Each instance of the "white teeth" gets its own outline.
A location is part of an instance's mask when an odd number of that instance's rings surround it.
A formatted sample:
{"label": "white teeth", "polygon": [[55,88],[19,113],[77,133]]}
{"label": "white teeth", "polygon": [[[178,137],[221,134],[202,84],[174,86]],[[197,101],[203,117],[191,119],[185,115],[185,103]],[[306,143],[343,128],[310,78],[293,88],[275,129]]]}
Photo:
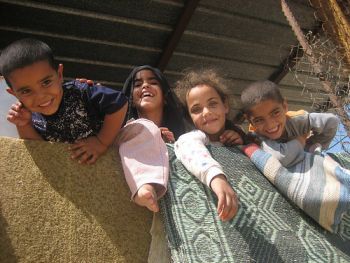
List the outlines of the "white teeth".
{"label": "white teeth", "polygon": [[147,97],[145,96],[153,97],[154,95],[153,94],[148,92],[144,92],[143,94],[142,92],[142,97]]}
{"label": "white teeth", "polygon": [[51,104],[51,100],[47,102],[39,105],[41,107],[45,107]]}
{"label": "white teeth", "polygon": [[270,133],[272,133],[277,131],[278,129],[278,127],[274,127],[276,128],[270,129],[267,131]]}

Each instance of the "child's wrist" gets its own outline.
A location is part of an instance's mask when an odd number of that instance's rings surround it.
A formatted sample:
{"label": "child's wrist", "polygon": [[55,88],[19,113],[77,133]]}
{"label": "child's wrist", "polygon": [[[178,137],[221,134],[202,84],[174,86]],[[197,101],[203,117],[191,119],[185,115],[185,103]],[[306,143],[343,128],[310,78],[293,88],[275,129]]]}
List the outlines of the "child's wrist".
{"label": "child's wrist", "polygon": [[98,135],[96,135],[96,138],[100,144],[107,148],[108,146],[108,144],[107,144],[100,139]]}
{"label": "child's wrist", "polygon": [[31,120],[28,120],[28,122],[20,124],[16,124],[16,127],[19,128],[32,128],[33,127],[32,124]]}
{"label": "child's wrist", "polygon": [[242,150],[244,154],[248,156],[250,158],[254,152],[260,148],[257,144],[253,143],[250,143],[250,144],[243,146],[241,150]]}
{"label": "child's wrist", "polygon": [[218,180],[222,180],[227,181],[226,176],[223,174],[219,174],[215,176],[214,176],[210,182],[209,186],[212,190],[212,184],[214,181],[220,179]]}

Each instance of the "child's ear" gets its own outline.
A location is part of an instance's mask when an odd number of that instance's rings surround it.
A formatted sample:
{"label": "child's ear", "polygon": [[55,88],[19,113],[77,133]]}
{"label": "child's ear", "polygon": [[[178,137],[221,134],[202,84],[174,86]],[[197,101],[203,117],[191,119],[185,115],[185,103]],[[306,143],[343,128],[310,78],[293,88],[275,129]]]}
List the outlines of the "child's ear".
{"label": "child's ear", "polygon": [[227,100],[225,100],[224,104],[225,110],[225,114],[228,114],[229,112],[229,105]]}
{"label": "child's ear", "polygon": [[284,99],[283,103],[283,107],[286,112],[288,111],[288,104],[286,99]]}
{"label": "child's ear", "polygon": [[15,92],[10,88],[7,88],[6,91],[10,94],[14,96],[17,96],[13,93]]}
{"label": "child's ear", "polygon": [[245,120],[247,120],[251,125],[251,122],[249,116],[245,113],[244,112],[243,116]]}
{"label": "child's ear", "polygon": [[59,80],[62,81],[63,81],[63,64],[59,64],[58,67],[58,71],[57,69]]}

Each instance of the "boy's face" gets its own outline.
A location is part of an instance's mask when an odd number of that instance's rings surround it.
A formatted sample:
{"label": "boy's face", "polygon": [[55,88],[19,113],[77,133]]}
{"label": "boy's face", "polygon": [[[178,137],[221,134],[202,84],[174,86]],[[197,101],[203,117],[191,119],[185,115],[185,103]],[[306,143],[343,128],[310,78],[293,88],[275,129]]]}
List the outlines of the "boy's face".
{"label": "boy's face", "polygon": [[224,103],[215,89],[207,85],[198,85],[190,90],[186,96],[186,100],[189,113],[194,124],[196,128],[202,131],[208,135],[211,141],[217,141],[219,137],[225,128],[226,115],[229,111],[227,103]]}
{"label": "boy's face", "polygon": [[11,94],[18,98],[18,99],[30,112],[37,112],[46,115],[52,115],[57,111],[61,102],[63,94],[62,84],[63,80],[63,65],[59,65],[58,71],[51,67],[48,61],[44,60],[15,70],[9,75],[8,80],[12,87],[6,90]]}
{"label": "boy's face", "polygon": [[264,136],[270,139],[275,140],[279,139],[282,135],[285,129],[286,119],[286,113],[288,109],[287,103],[285,100],[283,103],[277,102],[273,100],[266,100],[257,104],[250,108],[250,113],[246,115],[249,121],[254,128],[256,133],[260,135]]}

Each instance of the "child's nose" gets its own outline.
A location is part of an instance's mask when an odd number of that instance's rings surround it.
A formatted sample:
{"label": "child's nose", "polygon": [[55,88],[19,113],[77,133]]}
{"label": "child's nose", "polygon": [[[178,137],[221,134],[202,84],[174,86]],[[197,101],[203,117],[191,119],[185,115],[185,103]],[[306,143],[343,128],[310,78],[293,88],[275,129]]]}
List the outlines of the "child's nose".
{"label": "child's nose", "polygon": [[205,116],[209,114],[210,112],[209,108],[205,107],[203,109],[203,116]]}
{"label": "child's nose", "polygon": [[269,119],[269,121],[267,123],[268,128],[274,128],[276,126],[277,122],[273,119]]}
{"label": "child's nose", "polygon": [[149,86],[149,85],[147,81],[146,81],[142,83],[142,88],[150,87]]}

